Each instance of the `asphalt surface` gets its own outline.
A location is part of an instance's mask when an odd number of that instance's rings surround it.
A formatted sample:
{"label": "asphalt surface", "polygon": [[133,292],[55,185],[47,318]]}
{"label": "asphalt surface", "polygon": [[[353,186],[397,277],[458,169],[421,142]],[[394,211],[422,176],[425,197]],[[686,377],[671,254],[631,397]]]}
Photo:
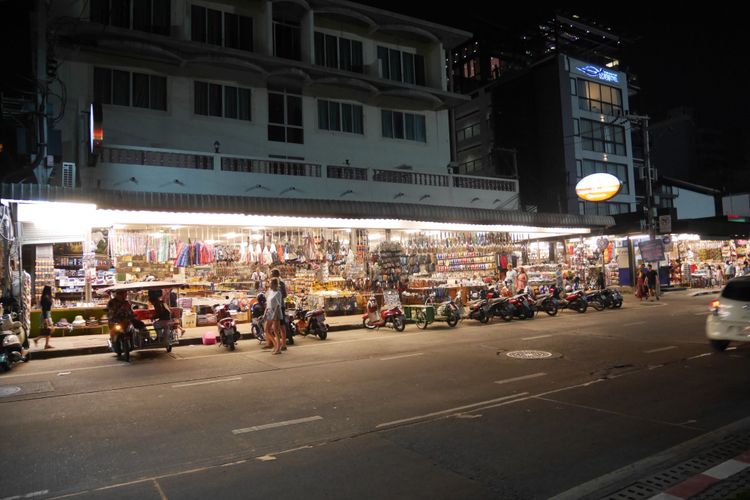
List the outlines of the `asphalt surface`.
{"label": "asphalt surface", "polygon": [[[31,361],[0,377],[0,432],[7,437],[0,458],[0,498],[80,498],[548,498],[562,493],[573,499],[616,487],[613,481],[597,484],[597,479],[747,417],[750,407],[747,383],[750,349],[742,347],[720,354],[713,353],[703,335],[708,298],[675,293],[658,303],[640,304],[628,297],[622,310],[562,312],[557,317],[483,325],[467,320],[454,329],[438,323],[423,331],[410,324],[403,334],[391,330],[338,332],[325,341],[305,337],[279,357],[269,354],[254,341],[243,341],[233,353],[214,346],[180,346],[170,354],[160,351],[136,353],[130,363],[119,362],[110,354]],[[513,359],[506,354],[518,350],[537,350],[550,354],[544,359]]]}

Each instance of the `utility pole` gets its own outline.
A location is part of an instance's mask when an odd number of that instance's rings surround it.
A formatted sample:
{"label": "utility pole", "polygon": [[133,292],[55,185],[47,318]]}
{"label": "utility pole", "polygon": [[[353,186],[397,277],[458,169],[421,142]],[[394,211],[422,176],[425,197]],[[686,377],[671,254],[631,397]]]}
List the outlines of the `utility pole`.
{"label": "utility pole", "polygon": [[[650,241],[655,241],[656,237],[656,208],[653,203],[654,199],[653,192],[653,181],[650,155],[649,124],[650,117],[647,115],[639,115],[627,114],[626,117],[632,124],[639,124],[641,128],[643,145],[644,164],[646,172],[646,201],[647,207],[646,224],[648,229]],[[657,297],[660,296],[659,262],[656,262],[657,271],[656,288]]]}

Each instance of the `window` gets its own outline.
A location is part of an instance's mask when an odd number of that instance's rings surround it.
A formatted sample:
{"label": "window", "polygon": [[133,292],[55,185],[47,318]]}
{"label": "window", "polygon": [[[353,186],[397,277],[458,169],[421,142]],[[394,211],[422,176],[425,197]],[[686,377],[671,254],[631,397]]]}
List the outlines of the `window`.
{"label": "window", "polygon": [[318,128],[322,130],[329,130],[346,132],[350,133],[363,134],[363,110],[362,106],[325,100],[318,100]]}
{"label": "window", "polygon": [[195,81],[194,84],[194,113],[200,115],[221,117],[251,121],[251,91],[248,89],[239,88],[231,86]]}
{"label": "window", "polygon": [[481,132],[481,128],[480,124],[474,124],[458,130],[457,133],[457,141],[462,141],[470,139],[474,137],[480,136]]}
{"label": "window", "polygon": [[404,52],[380,46],[379,45],[377,51],[381,77],[386,79],[419,85],[425,85],[424,57],[420,55]]}
{"label": "window", "polygon": [[253,51],[253,26],[251,17],[225,12],[196,5],[191,5],[191,40],[204,43],[242,50]]}
{"label": "window", "polygon": [[165,77],[94,67],[94,100],[102,104],[109,104],[138,107],[159,110],[167,110],[167,90]]}
{"label": "window", "polygon": [[274,26],[273,38],[274,50],[274,55],[278,57],[296,60],[301,60],[301,48],[300,27],[298,23],[275,19],[273,22]]}
{"label": "window", "polygon": [[344,38],[340,38],[319,32],[315,32],[315,63],[318,65],[338,69],[360,73],[364,71],[363,65],[362,44],[361,42]]}
{"label": "window", "polygon": [[170,14],[171,10],[170,0],[91,0],[90,15],[90,20],[97,23],[164,35],[170,35]]}
{"label": "window", "polygon": [[593,215],[614,215],[628,213],[630,212],[630,206],[628,203],[606,202],[579,202],[579,214],[584,215],[584,214]]}
{"label": "window", "polygon": [[[622,114],[622,95],[621,90],[617,88],[578,78],[577,93],[579,97],[579,108],[583,110],[610,115],[618,115]],[[572,95],[576,95],[574,91]]]}
{"label": "window", "polygon": [[422,115],[383,110],[381,113],[382,125],[382,136],[388,138],[403,139],[426,143],[426,126],[425,117]]}
{"label": "window", "polygon": [[611,124],[585,119],[580,119],[580,131],[582,146],[584,150],[626,156],[625,137],[625,131],[623,127]]}
{"label": "window", "polygon": [[580,171],[576,173],[579,180],[580,179],[594,173],[608,173],[618,178],[623,183],[619,194],[629,194],[629,183],[628,166],[624,164],[583,159],[581,163]]}
{"label": "window", "polygon": [[268,122],[268,140],[272,141],[293,143],[304,144],[304,135],[302,117],[302,99],[298,92],[287,89],[271,90],[269,87]]}

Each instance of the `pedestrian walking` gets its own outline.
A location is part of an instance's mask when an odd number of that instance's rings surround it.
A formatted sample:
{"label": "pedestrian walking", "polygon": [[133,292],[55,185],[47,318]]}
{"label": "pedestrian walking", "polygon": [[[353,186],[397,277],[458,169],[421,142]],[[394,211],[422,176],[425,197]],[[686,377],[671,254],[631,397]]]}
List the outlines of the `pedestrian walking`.
{"label": "pedestrian walking", "polygon": [[528,276],[524,268],[520,266],[518,274],[516,278],[516,287],[517,293],[524,293],[528,285]]}
{"label": "pedestrian walking", "polygon": [[54,348],[49,343],[53,327],[53,324],[51,316],[51,311],[53,303],[51,287],[47,285],[43,289],[40,300],[41,310],[42,308],[41,320],[41,324],[39,336],[35,337],[34,340],[35,346],[38,345],[39,340],[43,337],[45,341],[44,349],[49,349]]}
{"label": "pedestrian walking", "polygon": [[273,354],[282,354],[282,349],[280,329],[281,309],[281,293],[279,290],[279,281],[277,277],[270,280],[270,289],[267,293],[266,297],[267,301],[266,310],[264,315],[265,323],[265,330],[267,337],[270,337],[273,345]]}
{"label": "pedestrian walking", "polygon": [[734,264],[731,260],[727,260],[726,263],[725,271],[725,275],[727,280],[730,280],[735,277],[736,273],[736,269]]}
{"label": "pedestrian walking", "polygon": [[636,283],[636,289],[635,294],[642,302],[644,298],[648,298],[647,270],[642,263],[637,272]]}

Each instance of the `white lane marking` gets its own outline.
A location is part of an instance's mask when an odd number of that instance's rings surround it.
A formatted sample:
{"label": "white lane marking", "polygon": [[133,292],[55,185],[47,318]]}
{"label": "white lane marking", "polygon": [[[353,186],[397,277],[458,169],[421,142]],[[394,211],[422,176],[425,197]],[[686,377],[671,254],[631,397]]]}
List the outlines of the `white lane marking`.
{"label": "white lane marking", "polygon": [[21,495],[17,495],[9,497],[6,497],[0,500],[17,500],[27,498],[32,498],[45,495],[49,493],[49,490],[41,490]]}
{"label": "white lane marking", "polygon": [[658,348],[650,350],[644,351],[644,353],[648,354],[665,351],[675,349],[677,349],[677,346],[668,346],[666,347]]}
{"label": "white lane marking", "polygon": [[219,379],[212,380],[208,380],[196,382],[184,383],[176,384],[172,385],[172,388],[177,388],[193,386],[202,385],[232,381],[240,380],[243,378],[238,376],[236,377],[231,377]]}
{"label": "white lane marking", "polygon": [[69,375],[72,373],[69,371],[65,372],[61,372],[56,375],[58,376],[62,376]]}
{"label": "white lane marking", "polygon": [[632,322],[623,324],[623,326],[633,326],[637,325],[646,324],[646,321],[639,321],[635,322]]}
{"label": "white lane marking", "polygon": [[300,447],[299,447],[278,452],[273,452],[260,457],[256,457],[256,460],[263,461],[263,462],[276,460],[278,455],[295,452],[306,449],[311,449],[315,447],[311,445],[305,445]]}
{"label": "white lane marking", "polygon": [[730,459],[710,469],[703,472],[703,474],[717,479],[725,479],[745,469],[750,466],[749,463],[738,461],[739,460]]}
{"label": "white lane marking", "polygon": [[698,355],[687,358],[689,360],[695,359],[712,355],[712,353],[704,353],[699,355]]}
{"label": "white lane marking", "polygon": [[543,372],[522,376],[496,381],[493,383],[498,384],[504,384],[524,380],[546,376],[547,374]]}
{"label": "white lane marking", "polygon": [[303,418],[285,421],[266,424],[244,428],[232,430],[232,433],[236,435],[246,433],[262,430],[298,424],[320,420],[324,418],[321,416],[312,416]]}
{"label": "white lane marking", "polygon": [[412,357],[420,356],[424,354],[425,353],[414,353],[412,354],[408,354],[392,356],[390,357],[380,358],[381,361],[391,360]]}
{"label": "white lane marking", "polygon": [[554,336],[550,334],[546,334],[548,335],[542,335],[531,337],[522,338],[521,340],[532,340],[544,338],[548,338]]}
{"label": "white lane marking", "polygon": [[[57,370],[52,370],[33,372],[12,374],[8,375],[9,374],[4,375],[3,378],[4,379],[42,375],[56,374],[60,373],[59,369]],[[124,367],[129,366],[129,364],[125,364],[121,362],[120,363],[108,365],[101,365],[88,367],[84,367],[71,369],[71,374],[79,371],[99,369],[103,368]],[[0,499],[1,500],[6,500],[4,499]]]}
{"label": "white lane marking", "polygon": [[168,500],[168,499],[164,492],[159,484],[156,479],[153,479],[153,484],[160,497],[160,500]]}
{"label": "white lane marking", "polygon": [[394,421],[379,424],[375,427],[378,428],[387,427],[415,421],[442,415],[458,412],[488,404],[491,404],[528,395],[528,392],[522,392],[517,394],[471,404],[431,413]]}

